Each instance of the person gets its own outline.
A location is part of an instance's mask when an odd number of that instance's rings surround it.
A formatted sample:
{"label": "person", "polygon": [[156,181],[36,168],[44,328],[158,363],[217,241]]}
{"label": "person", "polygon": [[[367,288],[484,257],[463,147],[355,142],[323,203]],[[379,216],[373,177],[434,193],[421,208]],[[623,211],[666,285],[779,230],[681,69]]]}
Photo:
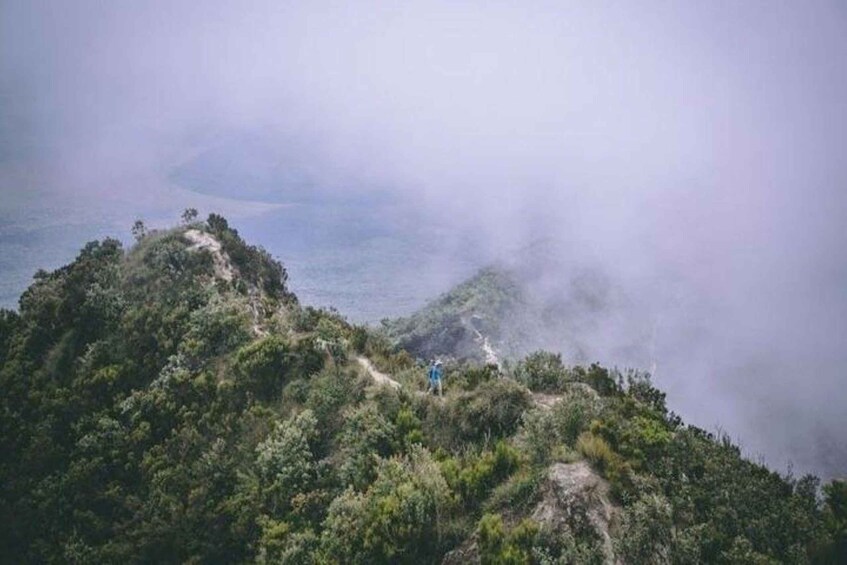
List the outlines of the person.
{"label": "person", "polygon": [[429,380],[429,385],[427,389],[427,394],[437,391],[439,396],[443,396],[442,381],[443,372],[442,363],[440,360],[434,360],[430,366],[428,374]]}

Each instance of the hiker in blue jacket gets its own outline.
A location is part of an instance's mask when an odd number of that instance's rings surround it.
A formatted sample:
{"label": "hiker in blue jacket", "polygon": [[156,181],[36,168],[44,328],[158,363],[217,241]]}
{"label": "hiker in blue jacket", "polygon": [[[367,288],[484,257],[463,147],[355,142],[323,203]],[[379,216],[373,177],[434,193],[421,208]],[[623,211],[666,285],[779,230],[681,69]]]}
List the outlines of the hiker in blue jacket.
{"label": "hiker in blue jacket", "polygon": [[426,392],[428,393],[437,391],[439,396],[443,396],[442,383],[443,369],[441,360],[434,360],[430,366],[428,373],[429,381],[429,385]]}

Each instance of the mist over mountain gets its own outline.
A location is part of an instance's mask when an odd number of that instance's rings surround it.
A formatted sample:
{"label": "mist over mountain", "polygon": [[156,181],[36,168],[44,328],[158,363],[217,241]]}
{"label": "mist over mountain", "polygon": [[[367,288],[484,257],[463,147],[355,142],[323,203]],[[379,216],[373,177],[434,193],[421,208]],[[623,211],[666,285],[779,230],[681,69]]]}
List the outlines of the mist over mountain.
{"label": "mist over mountain", "polygon": [[778,469],[838,478],[847,468],[847,398],[844,394],[847,289],[847,162],[842,154],[847,141],[847,13],[842,2],[825,0],[791,4],[751,1],[742,3],[498,2],[337,2],[281,3],[272,0],[120,3],[5,0],[0,5],[0,306],[21,312],[35,273],[67,266],[87,242],[113,236],[129,249],[133,221],[165,231],[186,207],[224,215],[244,239],[284,259],[294,293],[306,304],[336,308],[357,325],[393,320],[389,335],[419,354],[489,359],[488,345],[508,359],[541,348],[562,353],[564,365],[583,363],[648,371],[675,411],[700,428],[727,432],[746,455]]}

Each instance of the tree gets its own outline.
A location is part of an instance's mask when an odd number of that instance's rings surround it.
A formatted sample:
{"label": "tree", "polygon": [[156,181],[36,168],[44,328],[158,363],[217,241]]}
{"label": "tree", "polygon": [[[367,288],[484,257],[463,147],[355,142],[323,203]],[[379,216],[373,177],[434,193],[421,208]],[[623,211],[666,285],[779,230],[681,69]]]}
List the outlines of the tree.
{"label": "tree", "polygon": [[194,222],[198,216],[198,211],[194,208],[188,208],[183,211],[181,217],[184,224],[188,225]]}
{"label": "tree", "polygon": [[147,229],[145,225],[142,220],[136,220],[132,227],[131,233],[137,241],[141,241],[147,234]]}
{"label": "tree", "polygon": [[214,233],[220,235],[220,234],[229,230],[229,226],[227,220],[223,216],[213,213],[208,216],[207,223],[210,230]]}
{"label": "tree", "polygon": [[276,512],[288,509],[292,498],[299,493],[305,493],[316,478],[316,461],[310,445],[317,437],[317,427],[318,423],[311,410],[306,410],[277,425],[276,429],[256,448],[256,460],[264,491],[268,497],[271,511]]}

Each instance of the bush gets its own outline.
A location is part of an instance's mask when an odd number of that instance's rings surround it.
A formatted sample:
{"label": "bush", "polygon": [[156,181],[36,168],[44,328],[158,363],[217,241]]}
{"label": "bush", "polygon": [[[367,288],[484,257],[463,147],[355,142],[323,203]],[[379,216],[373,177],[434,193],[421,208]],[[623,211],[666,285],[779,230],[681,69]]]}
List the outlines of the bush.
{"label": "bush", "polygon": [[363,491],[375,478],[378,459],[392,454],[396,446],[396,429],[393,424],[385,419],[375,406],[370,404],[355,409],[347,415],[339,438],[342,462],[339,467],[339,474],[343,484]]}
{"label": "bush", "polygon": [[625,562],[635,565],[662,563],[669,563],[669,549],[671,537],[672,520],[671,507],[664,497],[657,495],[650,495],[642,498],[626,509],[623,515],[621,527],[621,536],[616,542],[616,552]]}
{"label": "bush", "polygon": [[616,381],[615,376],[612,372],[596,363],[594,363],[586,369],[582,367],[575,367],[572,373],[575,380],[589,385],[601,395],[606,396],[614,395],[620,393],[621,388]]}
{"label": "bush", "polygon": [[317,437],[317,421],[311,411],[307,410],[278,424],[274,431],[256,447],[256,464],[263,490],[266,494],[269,510],[275,514],[290,508],[291,499],[297,494],[305,492],[313,485],[316,478],[316,460],[311,447]]}
{"label": "bush", "polygon": [[523,360],[518,363],[514,370],[514,379],[526,386],[531,390],[540,392],[557,393],[562,391],[571,379],[562,361],[561,354],[556,354],[544,351],[538,351],[529,355]]}
{"label": "bush", "polygon": [[550,410],[534,410],[525,414],[523,420],[523,429],[525,433],[529,450],[534,461],[538,464],[547,464],[557,451],[561,451],[568,447],[573,447],[578,435],[588,428],[590,421],[601,414],[601,403],[593,391],[586,390],[583,385],[574,384],[569,387],[562,399],[554,404]]}
{"label": "bush", "polygon": [[482,508],[487,511],[502,510],[518,514],[528,513],[531,509],[541,498],[540,486],[543,478],[543,473],[540,469],[522,467],[504,482],[494,488],[489,498]]}
{"label": "bush", "polygon": [[823,491],[825,504],[824,509],[824,524],[830,538],[820,552],[821,562],[832,563],[847,563],[847,480],[835,480],[823,487]]}
{"label": "bush", "polygon": [[515,449],[502,441],[497,443],[493,451],[487,451],[478,456],[473,456],[463,461],[451,458],[441,463],[443,473],[452,490],[458,493],[466,507],[473,507],[479,504],[494,487],[508,477],[519,467],[520,459],[519,452]]}
{"label": "bush", "polygon": [[584,432],[577,438],[576,448],[593,466],[599,470],[610,483],[612,495],[621,500],[628,501],[635,495],[632,472],[630,464],[614,451],[602,437],[591,432]]}
{"label": "bush", "polygon": [[249,340],[251,336],[250,325],[250,318],[247,304],[241,300],[226,299],[216,294],[207,304],[191,313],[190,318],[190,328],[180,348],[182,352],[199,364],[199,361],[228,352],[240,346]]}
{"label": "bush", "polygon": [[[527,518],[518,523],[515,527],[508,529],[503,525],[503,520],[498,514],[484,514],[480,520],[478,530],[480,563],[502,565],[506,564],[523,565],[531,563],[602,563],[602,554],[595,547],[587,548],[579,547],[571,535],[564,539],[570,544],[562,544],[563,536],[554,534],[541,528],[538,523]],[[576,560],[568,559],[577,556]]]}
{"label": "bush", "polygon": [[615,458],[615,455],[611,448],[604,439],[589,432],[584,432],[578,438],[576,444],[576,449],[593,465],[602,471],[608,468]]}
{"label": "bush", "polygon": [[325,560],[347,563],[417,563],[431,561],[444,553],[440,524],[450,509],[449,489],[437,465],[425,449],[417,448],[407,457],[397,457],[380,461],[376,480],[365,493],[357,493],[350,488],[331,503],[321,541]]}
{"label": "bush", "polygon": [[500,370],[494,365],[488,365],[482,366],[471,365],[460,368],[462,369],[451,373],[450,382],[450,387],[468,391],[473,390],[483,384],[500,378]]}
{"label": "bush", "polygon": [[363,397],[365,383],[360,380],[356,371],[347,369],[343,370],[331,367],[327,367],[311,380],[311,384],[306,401],[306,406],[313,411],[319,423],[319,427],[322,443],[325,443],[340,430],[343,419],[344,407]]}
{"label": "bush", "polygon": [[263,399],[270,399],[281,391],[291,372],[291,364],[290,345],[279,336],[270,336],[254,342],[245,346],[238,351],[235,358],[234,370],[237,382],[241,388],[254,394]]}
{"label": "bush", "polygon": [[425,429],[429,438],[437,445],[447,448],[457,448],[467,443],[475,443],[487,440],[494,440],[510,436],[517,430],[524,412],[531,407],[531,399],[527,390],[513,381],[506,379],[500,379],[484,383],[472,392],[466,392],[448,398],[446,405],[434,400],[428,402]]}

